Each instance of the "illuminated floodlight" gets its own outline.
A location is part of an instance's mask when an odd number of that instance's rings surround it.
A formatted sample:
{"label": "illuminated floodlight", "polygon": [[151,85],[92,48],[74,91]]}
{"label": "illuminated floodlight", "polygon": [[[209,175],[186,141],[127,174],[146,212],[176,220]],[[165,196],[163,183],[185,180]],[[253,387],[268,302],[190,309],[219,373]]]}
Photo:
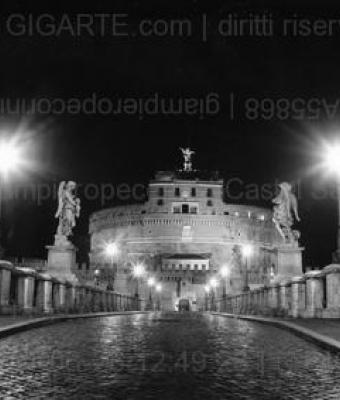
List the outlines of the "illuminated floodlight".
{"label": "illuminated floodlight", "polygon": [[147,281],[148,286],[152,287],[153,286],[154,286],[156,282],[155,283],[155,279],[154,277],[150,277]]}
{"label": "illuminated floodlight", "polygon": [[244,257],[248,257],[252,254],[253,250],[253,247],[250,245],[245,245],[243,246],[242,247],[242,253]]}
{"label": "illuminated floodlight", "polygon": [[324,156],[326,166],[331,172],[335,172],[336,173],[340,176],[340,145],[338,144],[339,145],[328,146],[326,147],[325,156],[325,158]]}
{"label": "illuminated floodlight", "polygon": [[19,167],[23,160],[22,152],[19,146],[13,141],[2,141],[0,144],[0,172],[6,175],[10,172],[15,171]]}
{"label": "illuminated floodlight", "polygon": [[220,275],[225,278],[228,276],[229,276],[230,270],[229,266],[227,265],[223,265],[220,270]]}
{"label": "illuminated floodlight", "polygon": [[157,292],[161,292],[162,288],[162,285],[161,284],[157,284],[155,288]]}
{"label": "illuminated floodlight", "polygon": [[137,278],[142,277],[144,275],[145,271],[145,269],[143,265],[141,264],[136,264],[133,268],[133,276]]}
{"label": "illuminated floodlight", "polygon": [[105,248],[105,252],[108,256],[112,257],[116,255],[118,252],[118,247],[116,243],[114,242],[110,242],[112,243],[108,243]]}
{"label": "illuminated floodlight", "polygon": [[218,282],[216,278],[211,278],[209,282],[209,286],[213,288],[216,288],[218,286]]}

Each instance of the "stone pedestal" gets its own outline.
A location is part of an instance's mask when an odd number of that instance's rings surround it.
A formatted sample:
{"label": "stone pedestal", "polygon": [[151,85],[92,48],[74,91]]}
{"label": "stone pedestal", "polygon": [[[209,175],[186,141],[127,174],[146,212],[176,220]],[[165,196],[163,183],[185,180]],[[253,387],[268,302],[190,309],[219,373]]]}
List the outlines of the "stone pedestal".
{"label": "stone pedestal", "polygon": [[286,247],[281,247],[277,249],[277,270],[275,276],[275,281],[278,282],[292,278],[303,274],[302,267],[302,254],[303,248],[284,246]]}
{"label": "stone pedestal", "polygon": [[47,272],[52,276],[60,280],[66,280],[73,283],[78,283],[78,280],[76,276],[72,271],[74,270],[76,263],[76,249],[74,245],[65,239],[57,239],[56,235],[55,245],[51,246],[46,246],[48,250],[48,268]]}

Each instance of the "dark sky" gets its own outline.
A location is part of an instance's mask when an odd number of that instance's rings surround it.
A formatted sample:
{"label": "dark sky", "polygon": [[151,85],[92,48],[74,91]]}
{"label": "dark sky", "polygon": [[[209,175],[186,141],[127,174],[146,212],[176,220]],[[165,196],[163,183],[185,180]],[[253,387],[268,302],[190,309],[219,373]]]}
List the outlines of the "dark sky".
{"label": "dark sky", "polygon": [[[85,99],[94,95],[114,99],[138,98],[142,102],[156,95],[163,99],[197,98],[202,99],[212,93],[219,98],[219,111],[213,114],[147,115],[118,115],[54,113],[40,112],[25,114],[24,109],[1,110],[0,121],[2,134],[20,131],[29,156],[35,163],[19,176],[13,176],[4,188],[4,196],[12,190],[33,185],[41,189],[61,180],[71,179],[82,184],[130,184],[147,182],[155,170],[178,168],[180,161],[179,146],[191,145],[196,151],[195,167],[200,169],[219,170],[225,179],[236,178],[250,184],[272,184],[280,180],[299,181],[302,241],[306,248],[305,264],[315,267],[329,263],[335,244],[336,220],[336,200],[330,195],[316,199],[316,188],[331,191],[335,181],[316,166],[320,160],[322,140],[336,141],[339,109],[327,115],[323,106],[315,117],[310,99],[317,98],[334,105],[339,96],[340,46],[340,26],[335,25],[332,35],[301,34],[284,36],[281,29],[283,20],[297,16],[298,20],[340,19],[340,13],[331,2],[276,2],[275,8],[268,2],[231,1],[157,1],[144,1],[49,2],[33,1],[31,7],[24,1],[2,1],[0,28],[0,95],[2,99],[29,101],[33,99]],[[56,222],[53,217],[57,200],[51,197],[39,202],[17,196],[4,201],[3,240],[9,255],[44,256],[44,245],[52,243]],[[40,35],[35,27],[29,35],[29,18],[35,21],[44,13],[55,19],[54,27],[58,27],[64,13],[73,21],[79,13],[102,14],[125,14],[128,37],[118,37],[109,33],[101,34],[98,24],[93,26],[94,35],[82,31],[79,36],[66,31],[60,34]],[[217,32],[218,23],[232,14],[235,20],[249,19],[249,15],[265,15],[273,19],[274,33],[265,37],[260,35],[224,36]],[[186,37],[175,35],[143,37],[137,33],[140,20],[190,20],[192,31]],[[85,256],[89,213],[102,207],[101,199],[85,199],[80,188],[84,212],[75,233],[75,241]],[[262,117],[251,119],[247,113],[246,101],[250,99],[265,100]],[[294,99],[303,99],[303,117],[290,109],[287,114],[278,112],[278,105],[287,100],[291,108]],[[245,202],[270,206],[269,198],[240,199]],[[207,15],[207,41],[202,40],[202,13]],[[230,93],[234,96],[234,113],[230,114]],[[114,198],[103,205],[108,206],[120,203]]]}

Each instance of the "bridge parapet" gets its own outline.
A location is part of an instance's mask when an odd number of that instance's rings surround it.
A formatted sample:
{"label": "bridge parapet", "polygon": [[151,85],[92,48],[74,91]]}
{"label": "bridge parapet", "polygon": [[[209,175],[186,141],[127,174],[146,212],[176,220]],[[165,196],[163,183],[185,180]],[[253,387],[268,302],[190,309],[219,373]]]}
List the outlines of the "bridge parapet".
{"label": "bridge parapet", "polygon": [[225,296],[221,299],[217,299],[214,308],[221,312],[225,312],[235,314],[250,314],[281,317],[304,318],[340,318],[340,264],[332,264],[321,270],[315,270],[307,272],[303,275],[262,287],[240,293],[236,295]]}
{"label": "bridge parapet", "polygon": [[134,297],[120,294],[113,291],[104,290],[98,287],[89,285],[83,285],[63,280],[57,279],[46,273],[39,273],[32,269],[15,267],[10,262],[0,261],[0,314],[28,314],[37,315],[41,314],[97,312],[106,311],[140,311],[144,310],[144,300]]}

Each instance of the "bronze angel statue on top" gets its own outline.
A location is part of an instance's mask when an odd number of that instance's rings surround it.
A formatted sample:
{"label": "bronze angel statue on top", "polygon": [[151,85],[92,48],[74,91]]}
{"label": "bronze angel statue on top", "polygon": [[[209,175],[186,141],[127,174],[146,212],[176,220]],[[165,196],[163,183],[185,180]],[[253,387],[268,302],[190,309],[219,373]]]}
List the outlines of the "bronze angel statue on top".
{"label": "bronze angel statue on top", "polygon": [[296,196],[292,192],[292,186],[289,182],[284,182],[280,184],[279,183],[280,193],[271,201],[275,204],[273,208],[273,221],[278,231],[284,240],[288,243],[295,243],[298,239],[300,235],[299,231],[291,230],[295,220],[299,222],[300,218],[298,212],[298,207],[297,200]]}
{"label": "bronze angel statue on top", "polygon": [[59,218],[59,222],[57,230],[57,236],[67,238],[72,235],[72,231],[76,224],[76,218],[79,218],[80,212],[80,199],[76,197],[75,190],[76,192],[76,183],[72,181],[63,181],[59,184],[58,195],[58,208],[54,218]]}

